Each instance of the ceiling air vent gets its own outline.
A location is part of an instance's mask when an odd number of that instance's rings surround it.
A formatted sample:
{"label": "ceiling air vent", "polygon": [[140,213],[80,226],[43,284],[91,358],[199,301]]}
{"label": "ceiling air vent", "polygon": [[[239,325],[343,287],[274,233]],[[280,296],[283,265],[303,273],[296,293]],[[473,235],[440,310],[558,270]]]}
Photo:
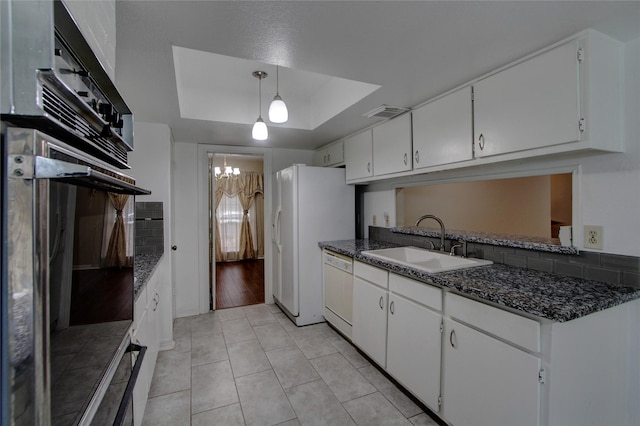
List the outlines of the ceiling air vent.
{"label": "ceiling air vent", "polygon": [[362,115],[368,118],[376,117],[383,118],[390,118],[396,116],[410,110],[408,108],[400,107],[385,105],[384,104]]}

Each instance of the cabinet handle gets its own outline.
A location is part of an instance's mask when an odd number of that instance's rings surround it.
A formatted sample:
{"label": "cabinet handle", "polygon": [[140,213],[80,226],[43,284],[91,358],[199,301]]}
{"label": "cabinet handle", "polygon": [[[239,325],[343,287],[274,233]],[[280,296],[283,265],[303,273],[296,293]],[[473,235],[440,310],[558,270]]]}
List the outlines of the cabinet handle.
{"label": "cabinet handle", "polygon": [[417,165],[419,162],[419,152],[420,151],[416,150],[414,156],[414,158]]}
{"label": "cabinet handle", "polygon": [[455,330],[451,330],[450,335],[450,343],[453,348],[457,347],[456,346],[454,339],[456,338],[455,334]]}
{"label": "cabinet handle", "polygon": [[370,174],[371,170],[371,164],[369,161],[367,164],[367,172],[369,172]]}
{"label": "cabinet handle", "polygon": [[394,302],[393,300],[390,304],[390,312],[393,316],[394,312]]}
{"label": "cabinet handle", "polygon": [[327,157],[326,153],[323,157],[323,164],[326,165],[327,163]]}
{"label": "cabinet handle", "polygon": [[327,161],[330,165],[331,162],[330,155],[330,152],[327,156]]}
{"label": "cabinet handle", "polygon": [[406,166],[407,164],[408,156],[406,152],[404,155],[404,165]]}
{"label": "cabinet handle", "polygon": [[479,146],[480,150],[483,150],[485,145],[485,139],[483,135],[484,134],[480,134],[479,139],[478,137]]}
{"label": "cabinet handle", "polygon": [[381,296],[380,295],[379,304],[380,309],[383,309],[383,297]]}

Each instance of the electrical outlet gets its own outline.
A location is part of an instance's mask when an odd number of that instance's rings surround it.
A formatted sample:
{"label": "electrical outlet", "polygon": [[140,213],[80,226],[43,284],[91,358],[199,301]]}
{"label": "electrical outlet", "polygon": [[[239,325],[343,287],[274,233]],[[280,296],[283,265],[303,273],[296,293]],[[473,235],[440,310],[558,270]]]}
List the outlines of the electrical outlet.
{"label": "electrical outlet", "polygon": [[377,216],[375,215],[373,215],[372,221],[372,225],[375,226],[377,225]]}
{"label": "electrical outlet", "polygon": [[598,249],[601,250],[603,249],[603,226],[588,225],[584,225],[584,248]]}

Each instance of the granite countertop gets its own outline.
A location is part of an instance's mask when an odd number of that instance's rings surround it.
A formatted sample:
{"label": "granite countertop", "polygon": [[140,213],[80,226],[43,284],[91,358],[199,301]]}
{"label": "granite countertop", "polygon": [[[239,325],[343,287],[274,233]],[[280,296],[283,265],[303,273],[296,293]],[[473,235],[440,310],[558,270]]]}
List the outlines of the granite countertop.
{"label": "granite countertop", "polygon": [[139,293],[146,285],[149,279],[155,270],[163,254],[156,254],[144,253],[135,255],[134,272],[134,300],[137,300]]}
{"label": "granite countertop", "polygon": [[362,254],[361,251],[395,247],[400,245],[386,242],[364,239],[321,242],[319,246],[381,268],[430,284],[447,288],[464,295],[490,302],[495,305],[512,309],[533,316],[558,322],[568,321],[636,299],[640,298],[640,290],[632,288],[616,286],[606,283],[563,276],[551,273],[498,264],[431,274],[395,263],[388,262]]}
{"label": "granite countertop", "polygon": [[[472,232],[446,229],[445,234],[445,239],[458,240],[463,240],[472,243],[488,244],[498,246],[517,248],[564,254],[578,254],[578,249],[574,247],[560,245],[560,240],[556,238],[548,238],[510,235],[476,232]],[[421,227],[412,226],[408,227],[394,227],[390,229],[392,233],[397,233],[421,236],[434,237],[440,237],[440,230]]]}

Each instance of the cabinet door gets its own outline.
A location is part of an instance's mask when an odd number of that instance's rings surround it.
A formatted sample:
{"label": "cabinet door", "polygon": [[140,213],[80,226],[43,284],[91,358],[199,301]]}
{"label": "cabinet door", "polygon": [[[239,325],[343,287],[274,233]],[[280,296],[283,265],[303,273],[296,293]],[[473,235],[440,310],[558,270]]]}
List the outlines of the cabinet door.
{"label": "cabinet door", "polygon": [[513,425],[539,425],[540,389],[538,378],[541,360],[527,353],[454,321],[445,320],[443,395],[443,412],[447,421],[457,426],[474,425],[474,426]]}
{"label": "cabinet door", "polygon": [[374,172],[376,176],[411,170],[412,166],[411,114],[405,114],[397,118],[391,120],[373,128],[373,148]]}
{"label": "cabinet door", "polygon": [[327,165],[333,165],[338,164],[344,162],[344,156],[343,141],[339,141],[332,144],[327,147]]}
{"label": "cabinet door", "polygon": [[353,315],[353,340],[356,345],[366,353],[379,365],[384,368],[386,362],[387,310],[388,292],[355,276],[354,283],[353,294],[354,298]]}
{"label": "cabinet door", "polygon": [[471,87],[466,87],[412,111],[413,145],[414,169],[418,169],[433,166],[469,160],[473,159],[473,136]]}
{"label": "cabinet door", "polygon": [[148,348],[145,357],[145,362],[150,371],[149,370],[150,377],[152,377],[156,362],[159,349],[159,341],[158,334],[160,319],[158,313],[159,303],[160,299],[156,289],[155,288],[152,294],[152,298],[149,302],[147,309],[148,337],[146,344]]}
{"label": "cabinet door", "polygon": [[387,371],[416,396],[434,411],[438,411],[438,399],[440,395],[441,352],[441,340],[442,334],[440,330],[442,316],[413,302],[390,293],[389,302],[387,352]]}
{"label": "cabinet door", "polygon": [[327,165],[327,150],[326,148],[322,148],[322,149],[315,151],[313,155],[313,165],[316,166],[322,167]]}
{"label": "cabinet door", "polygon": [[373,162],[372,139],[372,130],[367,130],[344,140],[344,151],[346,171],[346,181],[373,176]]}
{"label": "cabinet door", "polygon": [[476,156],[482,157],[572,142],[580,140],[579,121],[580,117],[578,41],[572,41],[491,76],[474,84],[474,108]]}

